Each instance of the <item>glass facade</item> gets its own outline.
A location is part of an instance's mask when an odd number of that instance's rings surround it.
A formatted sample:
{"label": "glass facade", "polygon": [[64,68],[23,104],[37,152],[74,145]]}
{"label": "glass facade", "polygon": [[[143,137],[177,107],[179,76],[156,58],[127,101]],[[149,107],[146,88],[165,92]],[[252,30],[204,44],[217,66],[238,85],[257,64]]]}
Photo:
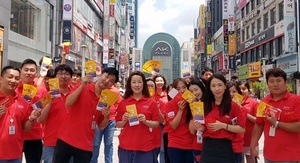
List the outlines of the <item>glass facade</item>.
{"label": "glass facade", "polygon": [[[180,51],[180,47],[178,41],[172,36],[166,33],[158,33],[149,37],[146,41],[143,48],[143,63],[147,62],[149,60],[158,60],[162,61],[162,69],[160,70],[160,74],[164,75],[166,79],[168,84],[172,83],[174,79],[179,78],[181,70],[180,65],[180,58],[181,60]],[[153,46],[158,42],[166,42],[171,48],[171,54],[170,56],[158,55],[152,55],[151,53]]]}

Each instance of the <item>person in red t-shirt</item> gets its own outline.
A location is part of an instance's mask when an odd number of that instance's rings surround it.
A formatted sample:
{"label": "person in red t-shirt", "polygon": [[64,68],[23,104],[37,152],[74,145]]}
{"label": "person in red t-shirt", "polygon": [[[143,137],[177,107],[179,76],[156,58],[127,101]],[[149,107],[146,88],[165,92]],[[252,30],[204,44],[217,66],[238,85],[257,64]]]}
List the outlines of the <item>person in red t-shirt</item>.
{"label": "person in red t-shirt", "polygon": [[[22,163],[22,158],[23,140],[22,135],[23,131],[29,131],[33,126],[35,119],[41,114],[41,109],[35,110],[28,114],[28,108],[29,106],[27,101],[20,96],[19,97],[15,91],[18,86],[20,79],[20,70],[11,66],[6,66],[1,69],[0,86],[0,99],[1,103],[0,110],[0,162],[17,162]],[[8,105],[10,103],[5,103],[2,101],[6,99],[11,96],[12,104]]]}
{"label": "person in red t-shirt", "polygon": [[[160,127],[156,128],[153,128],[154,143],[155,147],[155,151],[157,155],[157,158],[159,155],[161,150],[160,150],[162,146],[162,131]],[[155,93],[155,86],[156,86],[153,79],[149,78],[147,80],[146,78],[147,84],[147,88],[148,86],[149,92],[151,97],[154,98],[152,93],[151,92]],[[158,108],[159,112],[160,120],[159,119],[160,124],[163,124],[165,120],[165,119],[161,111],[161,109],[163,106],[164,105],[162,101],[160,100],[156,100],[156,101]],[[161,158],[164,158],[164,156],[163,154]],[[161,163],[161,160],[160,161]]]}
{"label": "person in red t-shirt", "polygon": [[[246,131],[244,135],[244,153],[246,160],[247,163],[255,163],[257,162],[257,158],[255,158],[251,157],[250,152],[250,145],[253,128],[256,120],[256,115],[258,104],[258,102],[250,97],[249,98],[250,90],[250,86],[248,82],[246,81],[242,81],[237,83],[244,97],[242,104],[241,102],[242,108],[242,109],[246,111],[247,116],[246,127]],[[258,148],[258,143],[257,145],[257,150]]]}
{"label": "person in red t-shirt", "polygon": [[[202,145],[202,132],[203,132],[205,128],[202,126],[200,122],[195,120],[195,118],[194,118],[190,120],[189,125],[189,129],[194,138],[193,141],[193,150],[194,160],[195,162],[199,162],[201,153]],[[190,80],[189,89],[196,97],[197,98],[193,101],[201,101],[203,100],[203,96],[205,92],[206,86],[206,81],[202,78],[198,78],[200,79],[195,79],[191,81]]]}
{"label": "person in red t-shirt", "polygon": [[[34,163],[38,163],[41,161],[43,144],[42,142],[43,134],[42,128],[42,124],[38,123],[39,122],[34,122],[34,125],[30,132],[23,132],[23,136],[24,144],[23,151],[25,156],[26,162]],[[30,105],[35,103],[39,101],[43,98],[48,94],[48,91],[44,88],[46,87],[37,86],[35,82],[34,83],[34,79],[37,74],[37,65],[35,61],[31,59],[25,59],[22,63],[20,68],[21,70],[21,82],[20,82],[18,87],[16,90],[18,96],[22,96],[23,89],[23,85],[26,84],[34,86],[38,89],[34,97],[28,101]],[[34,110],[31,105],[28,109],[29,113],[30,112]]]}
{"label": "person in red t-shirt", "polygon": [[[244,149],[243,145],[244,143],[244,133],[237,133],[232,140],[232,145],[235,157],[235,163],[242,163],[243,159],[243,155]],[[240,89],[238,85],[235,81],[231,81],[227,83],[227,86],[229,90],[231,97],[232,100],[237,92],[239,95],[242,95],[242,91]],[[246,119],[246,114],[247,114],[245,109],[242,109],[240,115],[241,115],[243,119]],[[237,103],[240,107],[241,108],[242,108],[241,104],[242,103]]]}
{"label": "person in red t-shirt", "polygon": [[263,132],[264,134],[264,158],[266,163],[278,163],[282,162],[287,163],[293,163],[300,162],[300,104],[300,97],[287,91],[287,75],[284,71],[279,68],[275,68],[267,71],[266,76],[267,83],[270,93],[271,94],[264,98],[263,97],[262,102],[272,106],[264,109],[269,109],[264,111],[266,117],[257,117],[253,130],[252,135],[250,146],[250,150],[252,157],[258,157],[258,151],[256,147],[259,140]]}
{"label": "person in red t-shirt", "polygon": [[231,163],[235,162],[235,157],[232,145],[232,140],[236,133],[245,133],[245,119],[240,118],[241,112],[239,106],[235,103],[231,101],[231,99],[228,87],[226,85],[226,80],[224,76],[220,73],[216,73],[209,78],[207,82],[207,88],[203,99],[204,103],[205,125],[206,129],[203,135],[203,145],[201,153],[200,163],[212,162],[216,162]]}
{"label": "person in red t-shirt", "polygon": [[81,85],[81,78],[82,74],[81,71],[77,70],[79,69],[74,69],[73,71],[72,80],[71,78],[69,85],[70,83],[71,88],[75,90],[76,89]]}
{"label": "person in red t-shirt", "polygon": [[[60,65],[55,68],[54,75],[56,77],[59,79],[59,87],[60,97],[53,98],[51,102],[42,110],[42,113],[38,120],[39,123],[43,123],[44,139],[44,143],[42,160],[46,163],[52,163],[52,160],[54,152],[54,148],[56,144],[57,139],[57,135],[60,128],[60,126],[64,121],[64,119],[67,113],[67,109],[68,109],[65,105],[66,100],[67,96],[71,93],[71,88],[69,87],[69,83],[71,79],[71,77],[73,73],[72,69],[67,65]],[[47,73],[50,71],[49,69]],[[45,80],[46,82],[46,77]]]}
{"label": "person in red t-shirt", "polygon": [[119,103],[116,119],[116,126],[119,128],[123,128],[119,136],[119,148],[118,152],[119,158],[119,163],[134,163],[138,162],[149,163],[157,163],[157,156],[155,152],[154,137],[153,128],[157,128],[159,125],[159,112],[156,101],[154,99],[150,98],[150,94],[147,86],[146,79],[143,73],[139,71],[133,71],[130,75],[127,81],[124,97],[124,100]]}
{"label": "person in red t-shirt", "polygon": [[[192,116],[190,108],[185,100],[178,100],[176,97],[166,104],[165,105],[166,119],[169,124],[171,128],[168,134],[168,152],[169,158],[171,163],[194,163],[192,146],[193,144],[193,136],[189,130],[189,123]],[[187,90],[187,85],[186,81],[182,78],[178,78],[173,81],[173,88],[177,90],[181,94]]]}
{"label": "person in red t-shirt", "polygon": [[102,73],[98,78],[97,83],[90,83],[93,81],[92,76],[88,75],[82,78],[82,82],[80,86],[72,93],[68,96],[65,103],[66,107],[69,107],[68,112],[58,132],[58,137],[54,151],[53,162],[68,162],[72,156],[75,162],[88,163],[91,161],[93,146],[93,140],[96,126],[98,125],[100,131],[106,127],[109,120],[110,112],[109,105],[99,110],[97,107],[101,93],[105,89],[109,88],[117,81],[119,73],[115,68],[105,68]]}

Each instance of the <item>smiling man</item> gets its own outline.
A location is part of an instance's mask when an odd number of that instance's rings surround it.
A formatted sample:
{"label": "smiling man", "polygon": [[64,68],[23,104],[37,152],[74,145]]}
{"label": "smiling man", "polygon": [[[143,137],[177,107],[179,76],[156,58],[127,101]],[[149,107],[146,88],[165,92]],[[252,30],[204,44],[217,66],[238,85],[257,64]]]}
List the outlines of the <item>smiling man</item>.
{"label": "smiling man", "polygon": [[58,134],[58,138],[55,149],[54,153],[53,162],[68,162],[71,157],[73,156],[75,162],[85,163],[89,163],[91,161],[93,146],[93,141],[95,130],[96,124],[98,124],[100,130],[101,129],[105,128],[109,120],[110,110],[108,106],[100,111],[96,110],[100,95],[102,90],[110,88],[119,78],[118,76],[119,72],[114,68],[105,68],[102,73],[99,77],[97,83],[92,83],[92,76],[87,76],[83,78],[80,86],[71,94],[67,97],[65,105],[68,107],[70,107],[67,115],[62,124]]}
{"label": "smiling man", "polygon": [[264,132],[264,153],[265,163],[296,163],[300,162],[300,147],[300,106],[300,97],[287,91],[287,76],[285,72],[279,68],[278,68],[268,70],[266,74],[267,84],[270,91],[270,95],[261,100],[274,107],[274,109],[280,112],[280,116],[276,115],[273,113],[267,114],[266,117],[257,117],[256,122],[254,128],[252,132],[252,137],[250,147],[252,157],[258,157],[258,152],[256,147],[259,139]]}

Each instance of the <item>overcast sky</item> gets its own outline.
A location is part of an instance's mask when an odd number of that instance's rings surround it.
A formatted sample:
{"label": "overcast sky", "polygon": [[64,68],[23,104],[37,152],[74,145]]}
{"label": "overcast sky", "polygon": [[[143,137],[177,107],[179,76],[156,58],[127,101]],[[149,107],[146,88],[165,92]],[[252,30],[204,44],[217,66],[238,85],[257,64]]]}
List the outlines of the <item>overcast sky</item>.
{"label": "overcast sky", "polygon": [[206,0],[139,0],[139,7],[138,12],[139,16],[138,37],[138,48],[142,48],[146,40],[152,35],[159,32],[163,32],[168,33],[174,36],[178,41],[181,47],[183,42],[188,41],[193,37],[193,23],[195,19],[197,19],[199,12],[199,8],[200,4],[204,4]]}

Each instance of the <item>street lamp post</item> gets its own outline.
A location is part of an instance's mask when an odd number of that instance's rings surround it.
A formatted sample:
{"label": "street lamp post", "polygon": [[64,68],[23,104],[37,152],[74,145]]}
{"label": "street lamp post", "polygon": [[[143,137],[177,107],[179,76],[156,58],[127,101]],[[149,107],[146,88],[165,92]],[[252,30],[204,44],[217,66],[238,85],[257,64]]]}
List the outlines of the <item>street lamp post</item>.
{"label": "street lamp post", "polygon": [[81,73],[82,77],[82,79],[85,75],[85,51],[87,47],[87,45],[81,45],[82,53],[82,62],[81,67],[82,71],[81,69],[82,73],[82,75]]}
{"label": "street lamp post", "polygon": [[263,80],[266,84],[266,58],[261,58],[263,66],[262,68],[263,74]]}

